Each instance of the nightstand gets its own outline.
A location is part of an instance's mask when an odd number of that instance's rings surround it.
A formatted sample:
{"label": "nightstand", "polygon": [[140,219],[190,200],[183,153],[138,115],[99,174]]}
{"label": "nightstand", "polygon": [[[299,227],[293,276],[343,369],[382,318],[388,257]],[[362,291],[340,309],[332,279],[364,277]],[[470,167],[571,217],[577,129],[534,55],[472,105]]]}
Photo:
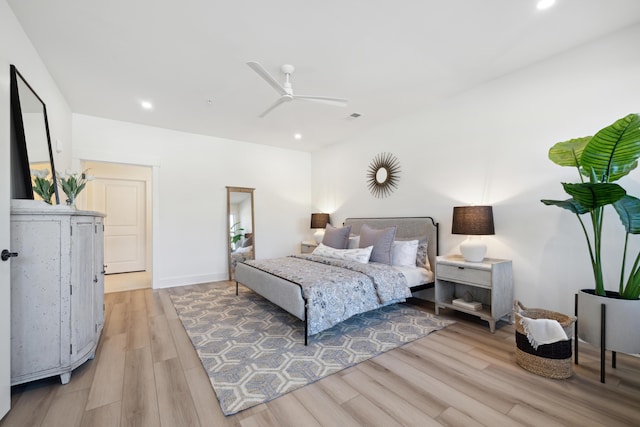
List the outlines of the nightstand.
{"label": "nightstand", "polygon": [[305,241],[301,242],[301,249],[300,249],[302,254],[309,254],[313,252],[314,250],[318,245],[315,241]]}
{"label": "nightstand", "polygon": [[[489,322],[491,333],[495,332],[495,322],[506,316],[513,322],[513,293],[512,262],[509,260],[486,258],[481,262],[468,262],[458,255],[438,256],[436,260],[435,300],[435,314],[439,315],[439,308],[449,308],[477,316]],[[461,298],[468,291],[472,296],[474,301],[482,303],[482,307],[477,310],[452,304],[454,299]]]}

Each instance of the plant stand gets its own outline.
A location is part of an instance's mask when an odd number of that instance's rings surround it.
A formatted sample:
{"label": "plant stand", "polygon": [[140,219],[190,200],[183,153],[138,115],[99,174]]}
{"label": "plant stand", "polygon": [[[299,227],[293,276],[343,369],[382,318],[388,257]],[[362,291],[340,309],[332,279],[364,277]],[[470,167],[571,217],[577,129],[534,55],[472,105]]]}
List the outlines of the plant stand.
{"label": "plant stand", "polygon": [[[605,372],[606,350],[606,304],[601,304],[601,313],[600,356],[600,379],[601,383],[605,383]],[[575,349],[575,356],[574,363],[578,365],[579,342],[578,333],[579,326],[578,307],[578,295],[576,292],[575,297],[575,315],[577,319],[575,323],[574,335]],[[616,351],[612,351],[612,368],[616,370]]]}

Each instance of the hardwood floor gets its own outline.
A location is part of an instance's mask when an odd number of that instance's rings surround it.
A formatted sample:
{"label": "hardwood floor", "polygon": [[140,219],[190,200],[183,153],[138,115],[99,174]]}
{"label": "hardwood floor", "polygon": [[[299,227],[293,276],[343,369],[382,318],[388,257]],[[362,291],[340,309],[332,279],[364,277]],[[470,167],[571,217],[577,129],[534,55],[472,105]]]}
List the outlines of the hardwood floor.
{"label": "hardwood floor", "polygon": [[[618,353],[617,370],[607,366],[607,384],[599,383],[599,352],[585,343],[580,346],[580,365],[574,367],[574,376],[567,380],[551,380],[527,372],[514,363],[514,326],[502,324],[493,335],[486,324],[453,314],[457,324],[273,400],[229,417],[223,416],[207,377],[166,292],[146,289],[105,295],[105,326],[95,358],[74,371],[69,384],[62,386],[57,377],[15,387],[12,391],[12,409],[0,422],[0,427],[77,426],[190,426],[401,426],[447,425],[452,426],[640,426],[640,358]],[[231,282],[219,282],[212,286],[232,286]],[[421,307],[433,311],[429,304]]]}

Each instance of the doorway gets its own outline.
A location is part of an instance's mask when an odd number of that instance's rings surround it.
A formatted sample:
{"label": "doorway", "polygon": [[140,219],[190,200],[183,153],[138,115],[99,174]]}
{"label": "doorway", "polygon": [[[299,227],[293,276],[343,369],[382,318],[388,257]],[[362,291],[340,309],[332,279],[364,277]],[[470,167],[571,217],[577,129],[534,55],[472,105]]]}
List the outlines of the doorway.
{"label": "doorway", "polygon": [[146,288],[151,288],[152,278],[151,270],[152,206],[151,195],[152,167],[92,161],[84,161],[84,168],[95,178],[87,185],[86,198],[87,209],[106,213],[105,224],[105,293]]}

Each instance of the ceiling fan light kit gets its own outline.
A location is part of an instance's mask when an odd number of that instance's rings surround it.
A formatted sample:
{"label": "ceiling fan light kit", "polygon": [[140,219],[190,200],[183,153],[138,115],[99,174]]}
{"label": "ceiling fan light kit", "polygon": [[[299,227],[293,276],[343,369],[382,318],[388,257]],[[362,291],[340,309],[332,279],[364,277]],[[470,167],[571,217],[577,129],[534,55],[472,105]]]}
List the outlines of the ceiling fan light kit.
{"label": "ceiling fan light kit", "polygon": [[282,85],[258,62],[251,61],[246,64],[251,68],[271,86],[277,91],[280,96],[272,105],[259,115],[260,119],[264,117],[274,109],[283,103],[298,100],[316,102],[335,106],[346,107],[348,100],[343,98],[327,97],[323,96],[301,95],[294,95],[290,79],[291,75],[295,70],[295,66],[288,64],[281,65],[281,71],[285,76],[285,80]]}

